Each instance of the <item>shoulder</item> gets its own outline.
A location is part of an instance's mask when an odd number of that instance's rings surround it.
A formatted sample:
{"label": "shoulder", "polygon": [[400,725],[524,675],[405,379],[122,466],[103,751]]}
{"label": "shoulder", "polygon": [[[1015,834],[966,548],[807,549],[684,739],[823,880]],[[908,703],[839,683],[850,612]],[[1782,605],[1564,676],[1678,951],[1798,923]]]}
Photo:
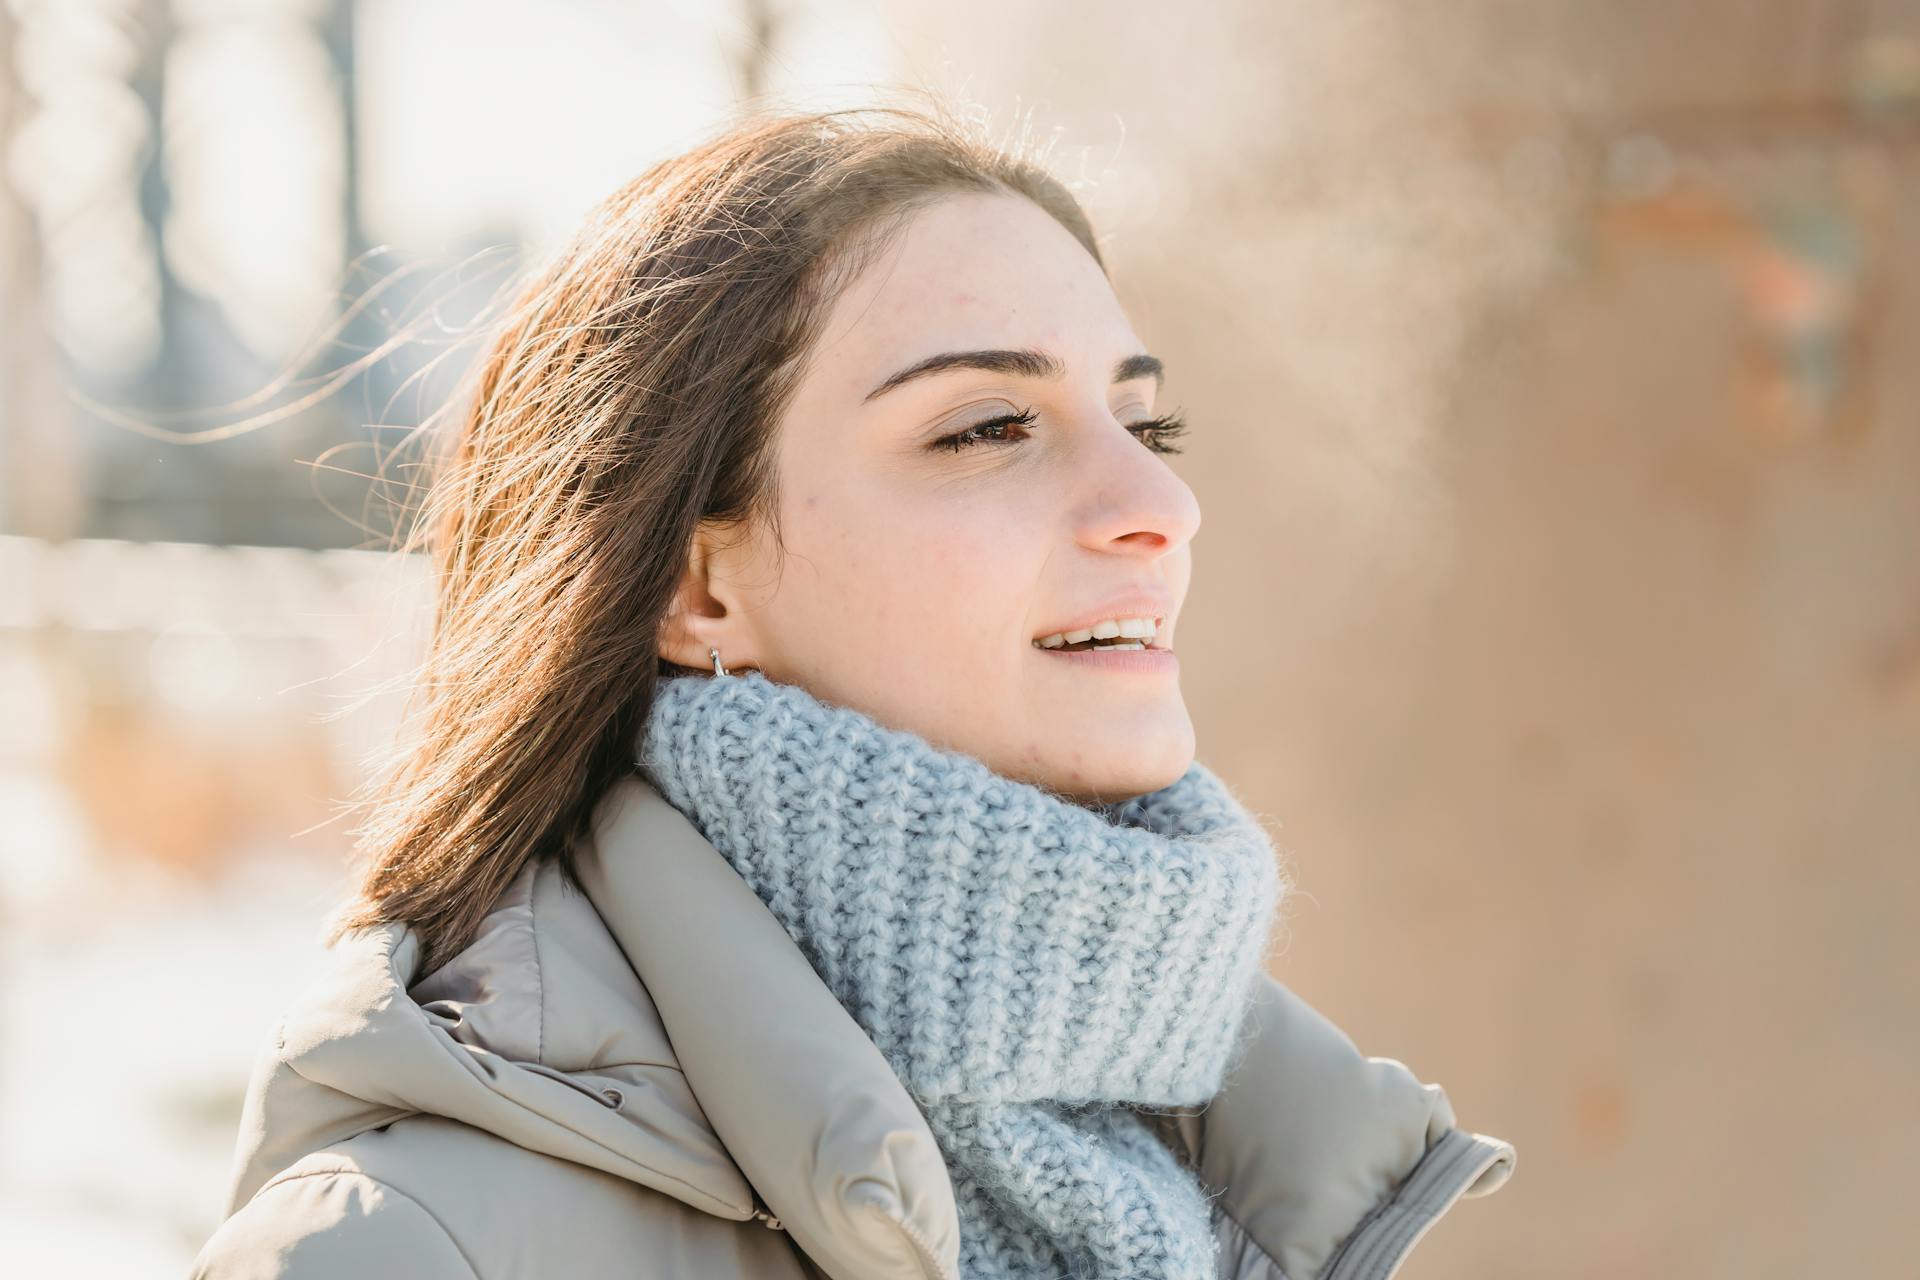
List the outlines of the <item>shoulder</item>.
{"label": "shoulder", "polygon": [[523,1148],[497,1135],[443,1117],[417,1115],[314,1152],[269,1181],[207,1240],[191,1273],[195,1280],[307,1280],[341,1275],[414,1280],[499,1280],[552,1275],[583,1277],[689,1273],[721,1279],[803,1275],[783,1233],[716,1217],[660,1192],[586,1166]]}

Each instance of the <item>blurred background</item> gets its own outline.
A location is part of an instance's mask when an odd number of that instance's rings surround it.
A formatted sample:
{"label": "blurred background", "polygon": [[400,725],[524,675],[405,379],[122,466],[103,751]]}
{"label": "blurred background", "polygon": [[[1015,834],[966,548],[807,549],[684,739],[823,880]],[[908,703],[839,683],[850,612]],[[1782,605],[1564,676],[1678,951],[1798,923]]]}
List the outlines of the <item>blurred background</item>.
{"label": "blurred background", "polygon": [[1517,1174],[1494,1198],[1458,1203],[1408,1259],[1407,1277],[1915,1275],[1920,1174],[1920,404],[1920,0],[1698,0],[1688,5],[1568,0],[1229,0],[1180,10],[1092,3],[614,0],[0,0],[0,1239],[13,1274],[177,1276],[218,1221],[244,1077],[344,886],[343,803],[393,729],[422,599],[416,567],[380,554],[393,523],[370,472],[435,403],[477,294],[558,241],[598,198],[764,92],[801,106],[857,106],[891,85],[932,88],[1007,131],[1042,137],[1107,238],[1118,290],[1196,428],[1178,468],[1206,511],[1181,641],[1202,755],[1271,818],[1300,879],[1276,973],[1374,1053],[1445,1086],[1462,1124],[1516,1143]]}

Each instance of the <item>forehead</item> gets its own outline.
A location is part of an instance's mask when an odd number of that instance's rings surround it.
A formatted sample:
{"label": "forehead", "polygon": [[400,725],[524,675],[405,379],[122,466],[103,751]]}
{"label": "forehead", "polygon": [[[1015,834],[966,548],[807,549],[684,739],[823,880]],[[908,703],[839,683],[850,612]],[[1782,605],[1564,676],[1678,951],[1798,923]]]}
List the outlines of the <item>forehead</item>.
{"label": "forehead", "polygon": [[1103,380],[1116,355],[1139,349],[1132,328],[1100,267],[1072,233],[1025,197],[970,193],[946,198],[918,212],[859,273],[832,303],[812,368],[816,389],[859,400],[890,372],[941,351],[1034,345],[1057,353],[1072,367],[1091,360]]}

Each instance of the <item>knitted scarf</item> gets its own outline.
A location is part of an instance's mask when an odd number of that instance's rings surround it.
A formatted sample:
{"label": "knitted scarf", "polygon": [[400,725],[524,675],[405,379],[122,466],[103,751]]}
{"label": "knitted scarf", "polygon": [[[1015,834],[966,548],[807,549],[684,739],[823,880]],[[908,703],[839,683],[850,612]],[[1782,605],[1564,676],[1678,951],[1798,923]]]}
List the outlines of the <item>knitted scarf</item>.
{"label": "knitted scarf", "polygon": [[1286,879],[1265,831],[1215,774],[1197,762],[1165,789],[1094,807],[997,773],[978,760],[751,671],[660,680],[635,763],[764,900],[836,997],[881,1050],[925,1116],[950,1173],[959,1215],[963,1280],[1052,1277],[1214,1280],[1211,1195],[1126,1104],[1154,1110],[1211,1100],[1231,1063]]}

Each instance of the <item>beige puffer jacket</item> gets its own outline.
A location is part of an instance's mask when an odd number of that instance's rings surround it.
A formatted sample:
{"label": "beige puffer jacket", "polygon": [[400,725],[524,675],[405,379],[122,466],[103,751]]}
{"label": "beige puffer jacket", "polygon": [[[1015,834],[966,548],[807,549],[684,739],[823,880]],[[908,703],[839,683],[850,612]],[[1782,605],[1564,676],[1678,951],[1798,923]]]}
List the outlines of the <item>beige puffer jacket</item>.
{"label": "beige puffer jacket", "polygon": [[[578,862],[585,898],[550,863],[529,868],[495,907],[473,945],[432,974],[415,979],[418,937],[400,925],[352,935],[329,951],[323,977],[283,1021],[248,1085],[228,1217],[200,1252],[193,1274],[206,1280],[389,1276],[420,1280],[633,1277],[715,1280],[957,1280],[958,1223],[946,1167],[923,1117],[879,1051],[820,980],[790,937],[720,854],[642,778],[629,777],[603,799]],[[1214,1205],[1223,1280],[1385,1280],[1434,1221],[1462,1196],[1485,1196],[1506,1182],[1516,1158],[1508,1142],[1458,1128],[1446,1095],[1392,1059],[1363,1057],[1345,1034],[1268,976],[1252,1009],[1256,1034],[1213,1102],[1150,1121],[1219,1196]]]}

